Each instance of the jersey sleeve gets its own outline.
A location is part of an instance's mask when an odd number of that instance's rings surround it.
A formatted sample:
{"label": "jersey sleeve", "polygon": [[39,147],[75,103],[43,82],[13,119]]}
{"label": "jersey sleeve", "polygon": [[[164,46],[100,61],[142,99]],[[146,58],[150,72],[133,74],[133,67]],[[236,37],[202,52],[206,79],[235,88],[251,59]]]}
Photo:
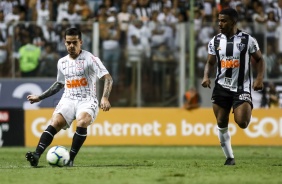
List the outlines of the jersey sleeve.
{"label": "jersey sleeve", "polygon": [[65,78],[63,72],[62,74],[62,69],[60,60],[59,59],[57,66],[57,82],[64,84],[65,84]]}
{"label": "jersey sleeve", "polygon": [[108,70],[106,68],[103,64],[102,62],[98,57],[92,56],[92,60],[94,65],[93,64],[95,72],[97,76],[99,79],[103,77],[104,75],[109,74]]}
{"label": "jersey sleeve", "polygon": [[215,55],[216,55],[215,49],[214,42],[215,37],[213,37],[213,38],[208,44],[208,54]]}
{"label": "jersey sleeve", "polygon": [[249,44],[249,53],[254,53],[259,50],[259,46],[257,40],[251,36],[248,38],[250,39]]}

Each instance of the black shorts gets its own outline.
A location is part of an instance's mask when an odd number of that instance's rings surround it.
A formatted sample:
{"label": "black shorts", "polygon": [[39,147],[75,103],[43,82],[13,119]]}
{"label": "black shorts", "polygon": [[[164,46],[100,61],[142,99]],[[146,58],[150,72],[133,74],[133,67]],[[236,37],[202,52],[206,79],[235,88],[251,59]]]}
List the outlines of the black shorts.
{"label": "black shorts", "polygon": [[212,103],[219,105],[219,106],[230,110],[232,106],[234,110],[236,108],[240,105],[245,102],[248,102],[251,106],[251,108],[253,108],[252,99],[251,93],[245,92],[236,92],[230,91],[226,89],[219,85],[215,85],[212,96],[211,101],[212,99]]}

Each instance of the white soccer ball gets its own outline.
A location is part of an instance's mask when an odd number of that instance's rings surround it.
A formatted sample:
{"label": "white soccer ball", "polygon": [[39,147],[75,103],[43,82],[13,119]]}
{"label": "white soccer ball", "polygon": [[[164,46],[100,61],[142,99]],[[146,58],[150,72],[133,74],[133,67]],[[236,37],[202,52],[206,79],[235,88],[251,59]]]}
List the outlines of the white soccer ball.
{"label": "white soccer ball", "polygon": [[51,147],[47,153],[46,157],[47,161],[51,166],[55,166],[62,167],[68,162],[70,158],[69,151],[63,146],[53,146],[55,147]]}

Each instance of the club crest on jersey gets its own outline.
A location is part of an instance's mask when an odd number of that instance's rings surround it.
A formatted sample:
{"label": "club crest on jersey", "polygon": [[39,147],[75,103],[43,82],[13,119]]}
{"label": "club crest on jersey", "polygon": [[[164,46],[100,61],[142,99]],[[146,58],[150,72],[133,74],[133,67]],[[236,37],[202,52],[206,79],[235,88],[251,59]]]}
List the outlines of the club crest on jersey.
{"label": "club crest on jersey", "polygon": [[241,51],[245,48],[245,44],[239,43],[236,44],[236,45],[239,51]]}
{"label": "club crest on jersey", "polygon": [[76,62],[76,66],[75,64],[77,70],[83,70],[83,68],[84,60],[77,60]]}

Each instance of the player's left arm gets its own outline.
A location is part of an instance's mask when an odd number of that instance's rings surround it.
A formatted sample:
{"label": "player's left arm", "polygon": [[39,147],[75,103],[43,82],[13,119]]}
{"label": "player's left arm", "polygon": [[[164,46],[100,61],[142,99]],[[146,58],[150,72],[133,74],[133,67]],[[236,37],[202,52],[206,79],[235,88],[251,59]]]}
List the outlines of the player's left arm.
{"label": "player's left arm", "polygon": [[109,100],[110,94],[112,89],[113,81],[113,80],[110,74],[107,74],[102,77],[102,80],[104,80],[104,85],[103,94],[101,100],[100,106],[103,111],[108,111],[111,107]]}
{"label": "player's left arm", "polygon": [[264,59],[262,55],[260,50],[257,50],[257,51],[251,54],[251,55],[255,61],[255,65],[254,63],[255,69],[257,73],[256,79],[255,79],[253,84],[253,88],[255,91],[258,90],[262,90],[263,88],[263,81],[265,69],[265,64]]}

